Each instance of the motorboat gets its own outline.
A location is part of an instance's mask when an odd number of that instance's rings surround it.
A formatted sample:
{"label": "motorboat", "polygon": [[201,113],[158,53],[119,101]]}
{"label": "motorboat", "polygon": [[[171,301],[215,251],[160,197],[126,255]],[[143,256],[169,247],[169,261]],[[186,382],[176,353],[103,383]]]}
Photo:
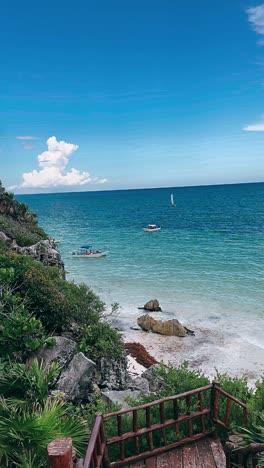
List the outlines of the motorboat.
{"label": "motorboat", "polygon": [[72,256],[75,258],[97,258],[106,256],[109,252],[110,251],[101,251],[93,249],[91,245],[83,245],[76,251],[72,252]]}
{"label": "motorboat", "polygon": [[148,226],[144,228],[145,233],[146,232],[150,232],[159,231],[161,230],[161,227],[157,225],[153,224],[149,224]]}

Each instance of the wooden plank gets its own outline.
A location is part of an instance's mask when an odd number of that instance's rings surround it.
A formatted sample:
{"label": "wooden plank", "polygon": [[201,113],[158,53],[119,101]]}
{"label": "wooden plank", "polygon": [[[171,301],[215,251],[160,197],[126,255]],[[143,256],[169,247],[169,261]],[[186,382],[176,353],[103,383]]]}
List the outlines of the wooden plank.
{"label": "wooden plank", "polygon": [[225,468],[226,466],[226,458],[220,439],[209,439],[209,441],[213,455],[215,462],[217,468]]}
{"label": "wooden plank", "polygon": [[147,458],[145,461],[145,468],[156,468],[156,459],[157,461],[156,457],[149,457],[151,458]]}
{"label": "wooden plank", "polygon": [[183,460],[183,468],[197,468],[196,461],[196,457],[195,448],[196,448],[195,444],[189,444],[191,445],[184,446],[182,450]]}
{"label": "wooden plank", "polygon": [[159,455],[157,458],[156,464],[156,468],[168,468],[172,465],[170,465],[170,460],[169,453],[166,453]]}
{"label": "wooden plank", "polygon": [[181,447],[169,452],[169,464],[168,466],[172,468],[175,467],[179,468],[183,468],[182,459],[182,447]]}
{"label": "wooden plank", "polygon": [[203,468],[215,468],[216,466],[214,457],[211,448],[210,443],[208,438],[204,439],[201,439],[198,443],[197,441],[197,445],[200,461],[201,463]]}
{"label": "wooden plank", "polygon": [[227,427],[229,427],[230,416],[231,414],[232,400],[228,398],[227,400],[226,407],[225,420],[224,422]]}
{"label": "wooden plank", "polygon": [[112,462],[110,466],[115,468],[120,467],[124,465],[124,463],[132,463],[143,459],[147,457],[157,455],[174,449],[175,448],[184,444],[188,444],[206,437],[213,434],[210,430],[210,432],[208,431],[209,432],[197,434],[192,437],[192,439],[188,438],[185,438],[179,441],[174,442],[170,444],[165,447],[154,448],[152,451],[144,452],[139,455],[135,455],[127,458],[123,461]]}

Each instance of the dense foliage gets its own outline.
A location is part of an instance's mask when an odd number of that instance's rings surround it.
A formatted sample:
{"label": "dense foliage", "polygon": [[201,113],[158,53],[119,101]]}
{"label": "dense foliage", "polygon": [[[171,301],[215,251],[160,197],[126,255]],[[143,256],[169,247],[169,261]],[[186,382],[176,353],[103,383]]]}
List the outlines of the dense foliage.
{"label": "dense foliage", "polygon": [[79,348],[83,352],[88,355],[94,360],[96,361],[102,357],[106,357],[110,356],[115,359],[121,357],[124,351],[124,348],[120,333],[112,328],[109,324],[101,322],[97,324],[89,326],[85,326],[82,331],[82,337]]}
{"label": "dense foliage", "polygon": [[58,399],[54,398],[50,395],[49,387],[58,373],[58,367],[54,364],[47,370],[34,361],[31,367],[14,363],[0,363],[0,392],[1,396],[0,403],[0,465],[4,467],[14,466],[22,468],[46,467],[46,450],[48,442],[61,437],[72,437],[74,448],[79,456],[83,456],[87,442],[87,431],[81,418],[74,417],[70,408]]}
{"label": "dense foliage", "polygon": [[[35,352],[45,344],[53,345],[52,335],[66,331],[78,342],[81,349],[89,357],[98,360],[108,353],[115,356],[122,354],[123,347],[119,334],[106,323],[102,321],[104,313],[104,304],[86,285],[79,285],[66,281],[64,272],[58,268],[45,266],[29,256],[20,256],[10,250],[10,244],[13,239],[21,246],[33,245],[42,239],[47,239],[45,232],[38,226],[36,215],[30,212],[28,206],[15,200],[13,194],[6,192],[0,182],[0,229],[3,233],[0,242],[0,422],[0,466],[32,468],[46,466],[46,448],[48,443],[57,438],[70,436],[73,440],[74,448],[78,455],[83,455],[87,444],[87,424],[81,410],[63,402],[63,395],[53,390],[59,370],[54,363],[48,370],[36,361],[31,362]],[[89,413],[92,419],[96,406],[90,406]],[[11,239],[6,242],[5,236]]]}

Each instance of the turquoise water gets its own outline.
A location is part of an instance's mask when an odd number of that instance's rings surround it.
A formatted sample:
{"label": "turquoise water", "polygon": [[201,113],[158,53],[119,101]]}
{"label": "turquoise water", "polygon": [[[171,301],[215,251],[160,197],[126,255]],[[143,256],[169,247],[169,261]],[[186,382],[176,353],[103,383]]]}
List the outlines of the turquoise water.
{"label": "turquoise water", "polygon": [[[223,330],[235,333],[236,338],[252,346],[251,353],[261,353],[258,359],[263,360],[264,339],[261,328],[264,324],[264,183],[234,185],[163,189],[32,195],[18,196],[19,199],[29,204],[30,208],[38,214],[40,223],[50,235],[61,240],[60,248],[68,276],[77,282],[84,282],[92,287],[106,302],[108,306],[115,301],[121,305],[121,317],[132,321],[138,314],[137,308],[151,298],[158,298],[167,316],[174,316],[195,328],[214,330],[220,341]],[[107,258],[91,259],[72,257],[71,252],[84,243],[91,243],[95,248],[110,250]],[[147,233],[142,230],[147,223],[156,223],[162,226],[161,232]],[[170,207],[170,195],[173,191],[176,208]]]}

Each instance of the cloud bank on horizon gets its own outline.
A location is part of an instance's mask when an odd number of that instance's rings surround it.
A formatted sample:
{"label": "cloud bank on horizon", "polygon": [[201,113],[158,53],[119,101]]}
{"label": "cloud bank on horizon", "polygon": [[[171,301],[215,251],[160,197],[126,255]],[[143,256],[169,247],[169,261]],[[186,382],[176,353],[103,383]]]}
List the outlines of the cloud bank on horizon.
{"label": "cloud bank on horizon", "polygon": [[36,157],[38,160],[39,170],[34,169],[30,172],[22,174],[23,182],[20,184],[10,187],[11,190],[18,189],[45,189],[49,188],[82,186],[90,183],[103,184],[107,182],[107,179],[100,179],[96,177],[92,177],[87,171],[83,172],[73,168],[67,171],[70,156],[78,149],[78,145],[57,140],[55,136],[53,136],[47,139],[47,145],[48,149]]}

